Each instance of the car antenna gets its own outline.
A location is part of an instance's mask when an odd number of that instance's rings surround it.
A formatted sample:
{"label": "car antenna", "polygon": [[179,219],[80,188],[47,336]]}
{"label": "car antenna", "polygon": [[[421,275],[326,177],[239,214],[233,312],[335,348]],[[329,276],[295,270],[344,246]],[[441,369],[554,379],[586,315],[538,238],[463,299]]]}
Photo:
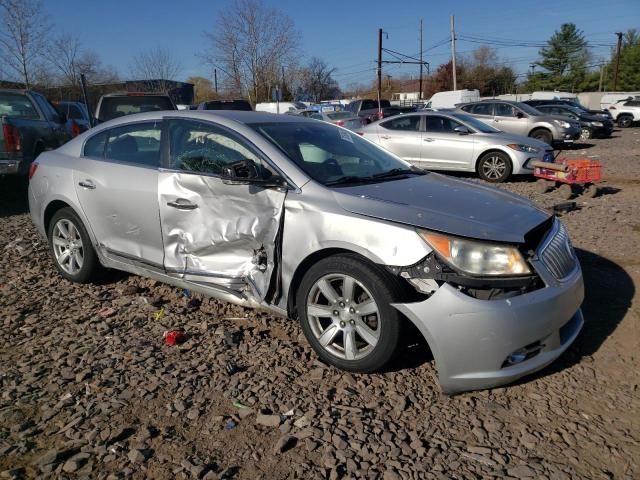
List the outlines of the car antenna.
{"label": "car antenna", "polygon": [[89,117],[90,128],[95,126],[95,122],[92,110],[90,107],[88,100],[88,96],[86,82],[86,78],[83,72],[80,76],[82,90],[84,101]]}

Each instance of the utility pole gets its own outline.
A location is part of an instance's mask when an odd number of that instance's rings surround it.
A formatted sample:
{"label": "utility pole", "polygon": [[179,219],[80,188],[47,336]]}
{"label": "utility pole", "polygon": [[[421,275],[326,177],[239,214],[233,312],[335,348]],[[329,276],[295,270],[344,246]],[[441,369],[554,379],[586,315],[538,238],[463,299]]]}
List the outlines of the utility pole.
{"label": "utility pole", "polygon": [[598,92],[602,92],[603,83],[604,73],[604,59],[602,59],[601,62],[602,62],[600,65],[600,76]]}
{"label": "utility pole", "polygon": [[214,69],[214,86],[216,95],[218,94],[218,90],[217,73],[217,69]]}
{"label": "utility pole", "polygon": [[453,15],[450,17],[451,39],[452,62],[453,84],[453,90],[457,90],[456,62],[455,38],[454,16]]}
{"label": "utility pole", "polygon": [[378,31],[378,51],[377,74],[377,89],[378,111],[380,115],[381,109],[381,101],[382,79],[382,35],[383,31],[381,27]]}
{"label": "utility pole", "polygon": [[422,100],[423,82],[423,21],[421,18],[420,23],[420,66],[419,89],[419,95],[418,100],[420,101]]}
{"label": "utility pole", "polygon": [[614,80],[613,91],[617,91],[617,85],[619,70],[620,57],[623,33],[621,32],[615,32],[618,37],[616,53],[616,61],[614,75]]}

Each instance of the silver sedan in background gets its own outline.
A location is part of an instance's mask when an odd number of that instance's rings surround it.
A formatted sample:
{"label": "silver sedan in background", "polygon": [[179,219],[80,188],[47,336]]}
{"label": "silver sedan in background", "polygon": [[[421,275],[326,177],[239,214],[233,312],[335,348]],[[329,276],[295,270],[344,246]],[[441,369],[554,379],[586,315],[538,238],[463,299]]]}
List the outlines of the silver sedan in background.
{"label": "silver sedan in background", "polygon": [[53,261],[61,276],[74,282],[90,282],[103,267],[122,270],[246,306],[261,307],[299,322],[311,346],[325,362],[350,371],[369,372],[382,368],[399,348],[402,327],[410,321],[424,337],[433,354],[443,390],[449,393],[504,384],[547,365],[567,349],[582,328],[583,281],[579,263],[561,222],[521,197],[508,192],[420,170],[349,130],[303,117],[239,111],[166,111],[132,115],[100,124],[56,150],[41,153],[30,172],[29,201],[32,220],[49,245]]}
{"label": "silver sedan in background", "polygon": [[547,143],[527,137],[503,132],[469,115],[463,113],[438,111],[402,115],[370,124],[357,131],[365,137],[414,165],[432,170],[475,172],[482,178],[490,182],[503,182],[512,175],[532,173],[531,161],[553,161],[553,150]]}

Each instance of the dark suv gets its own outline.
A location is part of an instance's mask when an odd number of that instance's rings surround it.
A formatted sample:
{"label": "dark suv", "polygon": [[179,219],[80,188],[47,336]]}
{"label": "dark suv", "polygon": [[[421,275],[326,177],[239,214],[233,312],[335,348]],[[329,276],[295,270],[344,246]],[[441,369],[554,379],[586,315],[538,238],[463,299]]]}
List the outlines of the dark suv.
{"label": "dark suv", "polygon": [[130,93],[119,93],[103,95],[100,99],[97,106],[95,117],[98,123],[105,122],[112,119],[127,115],[145,112],[169,110],[177,110],[176,106],[168,95],[159,93],[128,92]]}
{"label": "dark suv", "polygon": [[377,120],[399,114],[400,110],[396,107],[391,106],[389,100],[380,100],[380,114],[379,111],[378,101],[370,99],[361,99],[350,102],[346,108],[354,114],[365,120],[366,123],[370,123]]}
{"label": "dark suv", "polygon": [[612,119],[612,115],[606,110],[594,110],[588,109],[581,104],[577,100],[557,99],[552,100],[530,100],[522,102],[536,108],[541,105],[545,105],[546,106],[551,105],[566,106],[580,109],[584,112],[589,114],[609,118],[607,119]]}
{"label": "dark suv", "polygon": [[595,137],[601,137],[605,138],[610,137],[613,130],[613,121],[607,118],[590,114],[576,107],[561,104],[555,105],[546,105],[545,104],[534,107],[538,110],[546,114],[560,116],[564,116],[580,122],[581,133],[580,134],[580,139],[585,140]]}

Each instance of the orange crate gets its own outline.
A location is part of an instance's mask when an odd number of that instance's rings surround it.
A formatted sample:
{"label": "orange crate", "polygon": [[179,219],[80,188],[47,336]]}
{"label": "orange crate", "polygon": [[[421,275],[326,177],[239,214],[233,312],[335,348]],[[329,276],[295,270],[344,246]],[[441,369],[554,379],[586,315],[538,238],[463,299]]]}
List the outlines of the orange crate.
{"label": "orange crate", "polygon": [[601,165],[599,161],[586,159],[568,159],[564,162],[568,167],[566,180],[570,183],[592,183],[601,180]]}

